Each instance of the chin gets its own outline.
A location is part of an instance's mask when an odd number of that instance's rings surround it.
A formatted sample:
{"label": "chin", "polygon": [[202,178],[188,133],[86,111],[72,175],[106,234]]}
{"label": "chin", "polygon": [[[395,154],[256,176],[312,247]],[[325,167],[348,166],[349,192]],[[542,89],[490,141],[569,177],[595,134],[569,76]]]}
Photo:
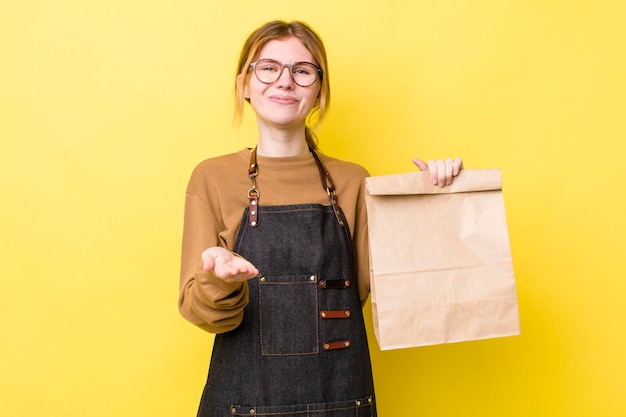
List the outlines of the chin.
{"label": "chin", "polygon": [[269,122],[277,126],[282,127],[288,128],[289,127],[300,126],[300,125],[304,126],[305,122],[305,118],[297,117],[274,117],[269,119]]}

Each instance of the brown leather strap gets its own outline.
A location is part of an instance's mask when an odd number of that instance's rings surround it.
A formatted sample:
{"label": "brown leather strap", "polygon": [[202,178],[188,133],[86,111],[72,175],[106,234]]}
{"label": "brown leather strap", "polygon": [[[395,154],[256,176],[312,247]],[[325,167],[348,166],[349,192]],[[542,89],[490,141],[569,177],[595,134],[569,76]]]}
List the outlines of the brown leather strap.
{"label": "brown leather strap", "polygon": [[349,288],[351,284],[351,281],[346,279],[333,279],[329,280],[321,280],[320,283],[320,287],[323,289],[342,289]]}
{"label": "brown leather strap", "polygon": [[248,171],[249,177],[251,181],[251,187],[248,192],[249,206],[249,223],[250,227],[256,227],[258,224],[258,201],[260,194],[256,186],[256,177],[258,174],[258,168],[256,159],[256,147],[251,151],[251,156],[250,163]]}
{"label": "brown leather strap", "polygon": [[[257,153],[257,146],[251,152],[250,162],[248,172],[251,183],[251,187],[248,192],[248,198],[250,203],[249,214],[249,225],[255,228],[258,224],[258,200],[260,196],[259,190],[256,187],[256,178],[258,174]],[[319,171],[322,185],[328,195],[330,203],[333,208],[337,220],[340,226],[345,226],[340,212],[335,189],[332,179],[321,160],[313,149],[309,146],[309,150],[313,156]]]}
{"label": "brown leather strap", "polygon": [[349,348],[351,344],[350,340],[341,340],[337,341],[327,342],[323,343],[322,347],[324,351],[328,351],[332,350]]}
{"label": "brown leather strap", "polygon": [[256,227],[258,224],[258,209],[257,211],[258,203],[258,190],[256,195],[250,193],[249,191],[248,195],[249,201],[250,202],[249,211],[249,223],[251,227]]}
{"label": "brown leather strap", "polygon": [[249,167],[248,172],[251,179],[256,177],[258,175],[257,156],[256,158],[257,152],[257,147],[255,147],[251,152],[250,164]]}
{"label": "brown leather strap", "polygon": [[348,310],[322,310],[320,313],[320,317],[323,319],[346,319],[350,318],[351,314],[352,313]]}
{"label": "brown leather strap", "polygon": [[334,184],[330,175],[321,160],[315,152],[310,146],[309,149],[313,156],[319,169],[321,182],[323,187],[327,192],[331,206],[333,207],[337,220],[340,226],[344,227],[344,223],[341,216],[338,203],[335,189]]}

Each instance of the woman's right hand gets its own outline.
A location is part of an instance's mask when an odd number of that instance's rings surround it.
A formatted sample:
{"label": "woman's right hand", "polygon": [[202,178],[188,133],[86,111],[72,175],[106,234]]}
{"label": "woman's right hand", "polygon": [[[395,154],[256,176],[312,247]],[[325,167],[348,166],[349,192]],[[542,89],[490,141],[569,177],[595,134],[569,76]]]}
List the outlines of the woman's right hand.
{"label": "woman's right hand", "polygon": [[252,263],[224,248],[220,247],[212,247],[202,252],[202,259],[204,263],[203,269],[207,271],[212,271],[219,278],[229,283],[243,282],[259,274],[258,270]]}

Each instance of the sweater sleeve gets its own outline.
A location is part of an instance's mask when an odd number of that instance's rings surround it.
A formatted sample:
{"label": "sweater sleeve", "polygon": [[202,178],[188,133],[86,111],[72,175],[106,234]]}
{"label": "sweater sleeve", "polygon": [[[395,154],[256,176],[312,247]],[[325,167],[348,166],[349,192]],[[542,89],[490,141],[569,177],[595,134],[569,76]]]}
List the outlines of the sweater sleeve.
{"label": "sweater sleeve", "polygon": [[355,210],[355,223],[353,235],[353,247],[355,262],[355,267],[358,280],[359,295],[362,304],[365,303],[370,292],[370,262],[368,236],[368,227],[367,214],[365,200],[365,181],[363,178],[358,194]]}
{"label": "sweater sleeve", "polygon": [[217,277],[211,272],[204,271],[201,256],[202,252],[212,246],[222,246],[219,237],[219,210],[215,210],[209,203],[198,196],[188,191],[186,195],[184,217],[179,299],[178,304],[181,315],[192,323],[211,333],[223,333],[234,329],[241,323],[243,316],[243,311],[248,302],[248,288],[247,283],[238,283],[230,284]]}

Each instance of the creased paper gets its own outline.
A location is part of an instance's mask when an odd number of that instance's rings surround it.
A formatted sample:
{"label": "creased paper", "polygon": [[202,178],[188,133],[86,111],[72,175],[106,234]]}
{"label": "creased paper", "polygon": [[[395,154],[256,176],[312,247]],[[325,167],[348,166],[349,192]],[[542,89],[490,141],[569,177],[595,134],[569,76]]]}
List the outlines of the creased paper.
{"label": "creased paper", "polygon": [[366,201],[368,213],[371,271],[371,298],[375,333],[381,350],[457,342],[516,335],[520,333],[517,297],[502,192],[500,169],[487,170],[462,170],[450,186],[442,188],[430,183],[427,171],[366,178]]}

